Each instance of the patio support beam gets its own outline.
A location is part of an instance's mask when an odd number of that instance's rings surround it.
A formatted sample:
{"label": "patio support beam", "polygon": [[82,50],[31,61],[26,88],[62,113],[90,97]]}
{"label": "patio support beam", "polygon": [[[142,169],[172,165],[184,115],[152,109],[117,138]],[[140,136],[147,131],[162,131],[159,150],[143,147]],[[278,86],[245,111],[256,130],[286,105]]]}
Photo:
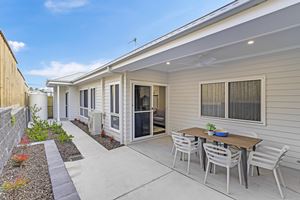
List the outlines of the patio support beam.
{"label": "patio support beam", "polygon": [[59,104],[60,96],[60,87],[61,86],[57,85],[57,120],[59,123],[60,119],[60,102]]}

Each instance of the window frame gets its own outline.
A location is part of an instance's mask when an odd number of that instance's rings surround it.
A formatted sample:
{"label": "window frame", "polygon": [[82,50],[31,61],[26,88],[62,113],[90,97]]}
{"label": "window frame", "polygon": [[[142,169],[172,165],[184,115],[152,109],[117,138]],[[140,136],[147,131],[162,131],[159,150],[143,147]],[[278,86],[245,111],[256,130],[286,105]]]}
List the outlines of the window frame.
{"label": "window frame", "polygon": [[[87,88],[83,88],[79,90],[79,99],[80,97],[79,101],[80,99],[79,106],[79,116],[80,116],[87,119],[88,117],[89,116],[84,116],[84,110],[87,110],[87,114],[89,111],[89,89]],[[87,107],[84,106],[84,91],[87,91]],[[81,104],[81,92],[83,92],[83,97],[82,101],[83,99],[82,106]],[[81,115],[81,109],[83,109],[83,115]]]}
{"label": "window frame", "polygon": [[[207,81],[203,81],[199,82],[199,110],[198,108],[199,113],[198,114],[199,118],[206,119],[211,119],[216,120],[233,122],[249,124],[255,124],[266,125],[266,96],[265,75],[260,75],[262,76],[253,76],[236,78]],[[246,81],[252,81],[254,80],[260,80],[261,82],[261,121],[255,121],[249,120],[237,119],[229,118],[229,83],[231,82]],[[225,116],[224,118],[220,117],[206,116],[202,115],[201,108],[202,110],[202,93],[201,89],[202,84],[208,84],[211,83],[225,83]]]}
{"label": "window frame", "polygon": [[[121,109],[120,110],[121,106],[121,100],[120,102],[121,94],[121,82],[119,81],[115,81],[117,82],[112,82],[108,84],[109,86],[109,128],[114,131],[118,133],[120,133],[121,129],[121,113],[120,115]],[[119,85],[119,113],[115,113],[115,109],[116,99],[115,100],[116,95],[115,95],[116,93],[114,88],[114,93],[113,108],[113,113],[111,110],[111,86],[114,86],[115,89],[115,87],[117,85]],[[111,117],[113,116],[118,117],[119,119],[119,129],[117,129],[113,128],[111,122]]]}
{"label": "window frame", "polygon": [[[95,110],[96,108],[96,89],[97,88],[93,87],[91,88],[90,89],[90,110]],[[94,90],[94,94],[93,92]]]}

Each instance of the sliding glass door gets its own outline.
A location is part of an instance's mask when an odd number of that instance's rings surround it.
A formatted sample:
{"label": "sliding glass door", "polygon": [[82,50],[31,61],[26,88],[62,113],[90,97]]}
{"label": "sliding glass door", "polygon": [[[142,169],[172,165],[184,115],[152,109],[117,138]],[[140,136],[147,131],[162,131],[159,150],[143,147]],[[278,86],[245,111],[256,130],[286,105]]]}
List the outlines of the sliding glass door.
{"label": "sliding glass door", "polygon": [[134,102],[133,108],[134,114],[133,118],[134,130],[134,139],[140,138],[152,135],[152,118],[153,114],[152,105],[152,86],[144,85],[134,85],[133,88],[133,104]]}

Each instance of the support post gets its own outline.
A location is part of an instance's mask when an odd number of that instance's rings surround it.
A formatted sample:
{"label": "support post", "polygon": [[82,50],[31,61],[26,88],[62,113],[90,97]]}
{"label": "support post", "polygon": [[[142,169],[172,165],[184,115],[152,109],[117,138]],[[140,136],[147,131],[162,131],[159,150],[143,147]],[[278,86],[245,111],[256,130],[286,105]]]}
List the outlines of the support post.
{"label": "support post", "polygon": [[59,123],[60,119],[60,102],[59,104],[60,98],[60,87],[61,86],[57,85],[57,92],[56,90],[57,94],[57,120]]}

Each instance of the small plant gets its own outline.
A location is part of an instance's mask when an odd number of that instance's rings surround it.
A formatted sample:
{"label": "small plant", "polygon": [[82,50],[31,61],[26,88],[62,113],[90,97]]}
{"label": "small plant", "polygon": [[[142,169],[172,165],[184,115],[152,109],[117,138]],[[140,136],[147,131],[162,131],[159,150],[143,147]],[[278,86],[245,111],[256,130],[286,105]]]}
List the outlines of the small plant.
{"label": "small plant", "polygon": [[100,134],[100,135],[102,138],[106,137],[106,134],[104,130],[102,130]]}
{"label": "small plant", "polygon": [[30,180],[28,180],[24,178],[20,177],[18,178],[13,181],[6,181],[1,185],[1,189],[5,192],[15,191],[25,186],[26,186],[29,181]]}
{"label": "small plant", "polygon": [[75,136],[69,135],[63,130],[57,137],[58,141],[63,144],[63,143],[67,142],[71,142],[74,137]]}
{"label": "small plant", "polygon": [[16,117],[13,115],[11,115],[11,125],[14,126],[16,122]]}
{"label": "small plant", "polygon": [[55,122],[52,122],[54,123],[50,126],[50,130],[55,134],[59,134],[63,131],[62,126],[62,125]]}
{"label": "small plant", "polygon": [[109,139],[111,143],[114,142],[114,137],[112,135]]}
{"label": "small plant", "polygon": [[206,127],[208,131],[215,131],[216,130],[216,126],[215,125],[211,123],[207,123]]}
{"label": "small plant", "polygon": [[27,129],[27,134],[30,139],[30,140],[38,142],[39,141],[45,141],[48,137],[48,130],[43,129],[41,126],[35,125],[31,128]]}
{"label": "small plant", "polygon": [[27,135],[24,135],[21,139],[20,143],[18,144],[22,145],[26,145],[25,146],[29,144],[30,143],[29,139]]}
{"label": "small plant", "polygon": [[17,154],[12,156],[12,160],[14,164],[15,167],[19,167],[23,166],[25,161],[28,160],[29,156],[30,155],[24,154]]}

